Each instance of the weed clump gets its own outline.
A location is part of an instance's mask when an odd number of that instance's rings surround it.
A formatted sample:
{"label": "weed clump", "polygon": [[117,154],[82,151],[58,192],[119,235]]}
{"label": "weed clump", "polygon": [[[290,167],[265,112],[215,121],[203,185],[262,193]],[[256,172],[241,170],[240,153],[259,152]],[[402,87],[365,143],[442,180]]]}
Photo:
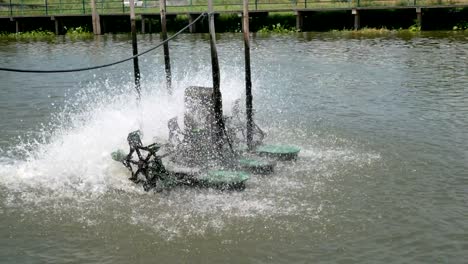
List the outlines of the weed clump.
{"label": "weed clump", "polygon": [[282,25],[279,23],[269,26],[265,26],[259,29],[258,32],[259,33],[291,33],[298,32],[296,28],[294,27],[286,27]]}

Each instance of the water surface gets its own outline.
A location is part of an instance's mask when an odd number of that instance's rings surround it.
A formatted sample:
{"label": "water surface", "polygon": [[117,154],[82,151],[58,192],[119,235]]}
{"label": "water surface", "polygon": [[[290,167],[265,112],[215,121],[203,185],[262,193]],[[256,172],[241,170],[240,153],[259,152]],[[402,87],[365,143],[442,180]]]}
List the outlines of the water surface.
{"label": "water surface", "polygon": [[[109,153],[117,148],[124,148],[127,132],[141,128],[147,143],[154,137],[167,138],[166,120],[183,112],[183,88],[192,85],[211,85],[208,36],[192,34],[179,37],[170,45],[174,75],[174,94],[170,97],[165,90],[162,50],[141,58],[143,99],[139,108],[135,100],[131,62],[114,67],[91,72],[43,75],[0,72],[0,263],[64,263],[190,262],[213,263],[311,263],[464,263],[468,252],[468,143],[468,34],[439,32],[419,34],[391,34],[371,36],[331,33],[307,33],[295,35],[254,36],[252,40],[252,60],[255,115],[258,124],[266,130],[268,142],[293,144],[301,147],[302,151],[297,162],[280,164],[272,176],[253,176],[245,191],[223,193],[212,190],[177,189],[167,193],[147,193],[127,180],[128,174],[124,167],[110,159]],[[74,41],[60,38],[47,42],[0,42],[0,65],[21,68],[58,69],[101,64],[131,55],[131,46],[127,35],[117,35]],[[243,44],[240,34],[221,34],[218,41],[225,112],[229,112],[232,102],[243,95]],[[139,36],[141,51],[159,42],[158,35]]]}

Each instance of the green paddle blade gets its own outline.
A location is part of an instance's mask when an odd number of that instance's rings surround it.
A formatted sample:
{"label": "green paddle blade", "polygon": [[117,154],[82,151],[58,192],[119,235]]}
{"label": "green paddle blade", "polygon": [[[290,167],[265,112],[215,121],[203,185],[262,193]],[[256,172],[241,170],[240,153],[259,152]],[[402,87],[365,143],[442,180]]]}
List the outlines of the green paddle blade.
{"label": "green paddle blade", "polygon": [[300,148],[294,146],[282,145],[262,145],[257,148],[256,151],[259,155],[263,155],[276,158],[283,160],[289,160],[296,159],[300,150]]}
{"label": "green paddle blade", "polygon": [[248,173],[237,171],[213,170],[215,171],[209,171],[205,174],[198,177],[198,179],[201,185],[207,187],[211,187],[221,189],[236,189],[243,190],[245,187],[245,183],[249,178]]}
{"label": "green paddle blade", "polygon": [[268,174],[273,172],[274,171],[275,163],[273,162],[262,160],[246,158],[243,158],[238,161],[241,168],[242,168],[250,172],[258,174]]}
{"label": "green paddle blade", "polygon": [[119,149],[118,150],[111,153],[111,155],[112,159],[119,162],[123,161],[126,157],[127,155],[123,150]]}

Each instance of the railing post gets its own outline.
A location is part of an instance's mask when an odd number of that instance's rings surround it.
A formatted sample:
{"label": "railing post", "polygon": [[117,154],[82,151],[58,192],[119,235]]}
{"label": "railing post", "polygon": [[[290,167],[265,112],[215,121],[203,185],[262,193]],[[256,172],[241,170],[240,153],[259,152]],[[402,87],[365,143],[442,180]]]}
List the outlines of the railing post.
{"label": "railing post", "polygon": [[45,14],[48,15],[48,2],[49,1],[45,0]]}
{"label": "railing post", "polygon": [[12,0],[10,0],[9,3],[10,12],[10,16],[14,15],[13,14],[12,5]]}
{"label": "railing post", "polygon": [[246,88],[245,86],[246,98],[246,129],[247,131],[246,136],[248,149],[251,150],[253,149],[253,143],[252,145],[253,137],[253,108],[252,85],[251,78],[250,55],[249,28],[249,11],[248,7],[249,1],[247,0],[243,0],[243,34],[244,38],[245,60],[245,80]]}
{"label": "railing post", "polygon": [[85,0],[82,0],[82,8],[83,14],[86,14],[85,7]]}
{"label": "railing post", "polygon": [[307,0],[305,0],[305,8],[307,8]]}
{"label": "railing post", "polygon": [[[164,56],[165,66],[166,80],[167,88],[170,94],[172,93],[171,80],[171,69],[169,51],[169,46],[167,42],[163,43]],[[161,26],[161,30],[162,40],[166,42],[167,37],[166,16],[166,0],[160,0],[160,10]]]}
{"label": "railing post", "polygon": [[357,0],[357,7],[361,6],[360,5],[360,0]]}
{"label": "railing post", "polygon": [[258,10],[258,0],[255,0],[255,10]]}
{"label": "railing post", "polygon": [[417,0],[414,0],[414,6],[418,5],[417,4]]}

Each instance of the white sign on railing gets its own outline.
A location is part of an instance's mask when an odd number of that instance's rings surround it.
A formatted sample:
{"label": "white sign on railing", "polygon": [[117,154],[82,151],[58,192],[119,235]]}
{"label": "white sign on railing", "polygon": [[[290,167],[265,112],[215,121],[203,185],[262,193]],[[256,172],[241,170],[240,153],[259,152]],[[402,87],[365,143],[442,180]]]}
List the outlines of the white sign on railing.
{"label": "white sign on railing", "polygon": [[183,6],[190,5],[191,3],[191,1],[189,0],[167,0],[167,6]]}
{"label": "white sign on railing", "polygon": [[[134,5],[140,7],[143,5],[143,1],[141,0],[134,0]],[[123,2],[125,6],[129,6],[130,5],[130,1],[128,0],[123,0]]]}

